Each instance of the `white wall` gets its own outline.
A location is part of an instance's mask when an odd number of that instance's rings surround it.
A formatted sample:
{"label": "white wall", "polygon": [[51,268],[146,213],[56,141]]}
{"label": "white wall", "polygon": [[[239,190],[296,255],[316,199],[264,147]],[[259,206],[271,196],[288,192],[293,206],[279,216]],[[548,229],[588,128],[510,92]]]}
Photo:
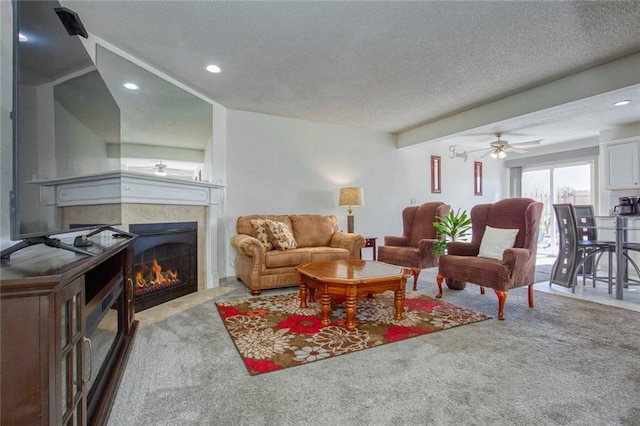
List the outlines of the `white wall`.
{"label": "white wall", "polygon": [[[226,241],[226,261],[220,264],[220,276],[234,276],[235,251],[229,244],[238,216],[253,214],[335,214],[341,229],[346,229],[346,209],[338,207],[339,188],[345,186],[360,186],[364,188],[365,206],[354,209],[356,233],[378,238],[381,245],[385,235],[402,235],[401,211],[414,197],[417,204],[429,201],[441,200],[449,203],[455,208],[469,209],[475,204],[494,201],[502,197],[502,185],[505,174],[503,163],[496,160],[484,161],[484,196],[473,196],[473,159],[449,158],[449,146],[441,143],[433,145],[425,144],[401,150],[397,149],[394,135],[390,134],[228,109],[227,132],[227,169],[228,185],[223,209],[226,216],[225,230],[220,233],[221,240]],[[442,159],[442,194],[430,194],[430,155],[440,155]]]}

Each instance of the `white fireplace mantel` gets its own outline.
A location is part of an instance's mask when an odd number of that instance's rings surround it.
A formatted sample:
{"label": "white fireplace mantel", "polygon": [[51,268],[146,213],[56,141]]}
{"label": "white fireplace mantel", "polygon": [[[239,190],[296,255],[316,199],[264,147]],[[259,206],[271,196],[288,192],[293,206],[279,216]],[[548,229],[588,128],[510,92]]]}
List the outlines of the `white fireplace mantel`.
{"label": "white fireplace mantel", "polygon": [[211,288],[219,286],[219,277],[217,256],[218,244],[218,206],[222,197],[223,186],[200,181],[191,181],[128,171],[112,171],[74,177],[34,182],[40,185],[54,188],[55,208],[109,204],[149,204],[202,206],[206,208],[206,235],[205,248],[206,277],[205,288]]}
{"label": "white fireplace mantel", "polygon": [[218,204],[219,191],[223,186],[200,181],[193,181],[171,178],[136,172],[124,171],[113,171],[80,176],[36,182],[40,185],[56,187],[56,203],[58,207],[101,204],[124,203],[132,203],[188,205],[201,205]]}

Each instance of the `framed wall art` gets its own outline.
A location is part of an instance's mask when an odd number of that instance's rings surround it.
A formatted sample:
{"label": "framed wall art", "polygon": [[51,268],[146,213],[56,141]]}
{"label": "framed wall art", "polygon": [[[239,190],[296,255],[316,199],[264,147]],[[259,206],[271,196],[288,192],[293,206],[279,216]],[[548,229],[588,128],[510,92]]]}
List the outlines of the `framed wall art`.
{"label": "framed wall art", "polygon": [[474,196],[483,196],[483,191],[482,187],[483,185],[483,178],[482,173],[483,163],[475,160],[474,165]]}
{"label": "framed wall art", "polygon": [[441,157],[431,155],[431,193],[441,193]]}

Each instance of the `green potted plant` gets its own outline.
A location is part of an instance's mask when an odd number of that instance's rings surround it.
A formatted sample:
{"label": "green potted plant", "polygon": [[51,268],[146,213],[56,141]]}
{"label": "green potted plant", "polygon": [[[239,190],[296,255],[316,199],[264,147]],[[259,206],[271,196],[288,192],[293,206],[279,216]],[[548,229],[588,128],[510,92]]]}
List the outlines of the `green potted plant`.
{"label": "green potted plant", "polygon": [[[432,253],[436,255],[446,254],[446,246],[449,241],[456,241],[466,236],[471,228],[471,219],[468,215],[466,210],[462,210],[458,209],[455,213],[452,209],[446,216],[440,217],[438,221],[433,222],[433,226],[437,231],[441,240],[433,246]],[[456,280],[452,280],[447,278],[446,283],[449,288],[462,290],[466,287],[466,282]]]}

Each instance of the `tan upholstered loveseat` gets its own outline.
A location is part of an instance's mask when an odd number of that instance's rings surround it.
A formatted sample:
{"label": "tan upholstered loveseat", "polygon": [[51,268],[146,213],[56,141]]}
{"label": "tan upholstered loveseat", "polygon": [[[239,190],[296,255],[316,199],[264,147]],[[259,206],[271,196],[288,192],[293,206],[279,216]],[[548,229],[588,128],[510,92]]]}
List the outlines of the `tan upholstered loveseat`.
{"label": "tan upholstered loveseat", "polygon": [[[299,285],[299,277],[295,269],[296,266],[309,262],[360,258],[360,250],[365,246],[365,240],[362,235],[337,232],[337,221],[334,215],[327,216],[302,214],[303,215],[254,215],[238,217],[236,227],[237,234],[232,237],[231,242],[236,251],[235,270],[237,278],[247,285],[254,296],[266,289]],[[282,250],[268,250],[257,237],[256,232],[250,220],[265,219],[285,223],[296,240],[297,248]]]}

